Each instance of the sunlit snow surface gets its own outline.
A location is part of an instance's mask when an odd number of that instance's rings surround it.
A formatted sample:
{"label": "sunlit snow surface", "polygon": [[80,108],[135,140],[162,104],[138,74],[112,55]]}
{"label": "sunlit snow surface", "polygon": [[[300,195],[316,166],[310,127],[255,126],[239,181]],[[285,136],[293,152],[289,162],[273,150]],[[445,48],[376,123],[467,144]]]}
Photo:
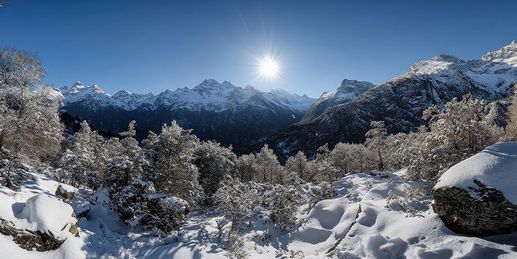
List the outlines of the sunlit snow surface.
{"label": "sunlit snow surface", "polygon": [[[415,189],[417,184],[403,180],[404,171],[393,173],[357,174],[345,177],[334,183],[339,197],[318,202],[309,212],[306,204],[300,207],[298,213],[300,224],[290,233],[282,233],[271,224],[257,217],[241,228],[241,234],[247,239],[243,247],[251,258],[272,258],[279,256],[302,258],[306,257],[321,258],[329,257],[340,258],[445,258],[454,257],[492,258],[498,256],[505,258],[515,258],[516,254],[517,235],[509,235],[497,236],[484,239],[458,235],[447,229],[429,206],[430,202],[429,197],[415,197],[412,201],[415,216],[411,216],[400,206],[393,202],[387,207],[387,196],[398,198],[407,195],[403,190]],[[119,222],[116,216],[103,205],[107,200],[105,191],[100,190],[97,204],[93,206],[88,216],[79,220],[80,238],[69,236],[63,245],[57,250],[48,252],[32,252],[21,249],[9,237],[0,235],[0,258],[80,258],[84,257],[97,258],[226,258],[227,253],[217,239],[216,220],[223,218],[215,211],[193,211],[182,231],[182,237],[169,236],[160,238],[134,230]],[[32,178],[26,181],[19,191],[12,191],[4,187],[0,187],[0,217],[14,221],[18,227],[30,228],[36,226],[20,217],[19,214],[27,200],[35,195],[44,194],[55,199],[54,193],[59,183],[32,171]],[[48,212],[59,216],[69,211],[59,206],[52,206]],[[75,203],[85,202],[81,197],[87,193],[84,189],[82,194],[77,195]],[[309,184],[304,186],[306,190],[310,188]]]}
{"label": "sunlit snow surface", "polygon": [[[515,185],[517,181],[517,142],[501,142],[488,147],[481,152],[459,163],[452,167],[441,176],[435,188],[450,186],[454,186],[469,190],[472,188],[480,188],[472,181],[475,179],[490,187],[492,187],[502,192],[507,199],[514,204],[517,204],[517,189]],[[473,191],[470,195],[476,195]]]}

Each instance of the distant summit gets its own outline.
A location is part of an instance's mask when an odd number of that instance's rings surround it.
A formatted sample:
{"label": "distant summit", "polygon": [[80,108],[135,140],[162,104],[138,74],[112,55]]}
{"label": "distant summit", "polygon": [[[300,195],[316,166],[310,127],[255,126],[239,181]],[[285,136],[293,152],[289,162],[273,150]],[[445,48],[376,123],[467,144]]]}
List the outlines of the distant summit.
{"label": "distant summit", "polygon": [[308,122],[314,119],[320,115],[324,113],[327,108],[341,104],[354,100],[357,96],[376,86],[374,84],[366,81],[361,81],[344,79],[341,84],[335,91],[323,93],[311,106],[307,111],[303,118],[301,122],[304,123]]}

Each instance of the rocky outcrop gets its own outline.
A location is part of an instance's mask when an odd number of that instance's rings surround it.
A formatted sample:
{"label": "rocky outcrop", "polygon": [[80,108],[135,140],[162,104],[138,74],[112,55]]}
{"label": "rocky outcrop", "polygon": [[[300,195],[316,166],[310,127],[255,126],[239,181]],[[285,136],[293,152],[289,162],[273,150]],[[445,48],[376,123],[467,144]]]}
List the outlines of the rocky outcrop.
{"label": "rocky outcrop", "polygon": [[[447,227],[457,233],[478,236],[486,236],[498,234],[506,234],[517,230],[517,206],[508,201],[501,191],[488,187],[479,181],[474,180],[474,183],[479,187],[468,190],[456,187],[442,187],[434,190],[433,193],[434,198],[433,209],[440,217]],[[469,192],[474,192],[478,198],[473,197]]]}

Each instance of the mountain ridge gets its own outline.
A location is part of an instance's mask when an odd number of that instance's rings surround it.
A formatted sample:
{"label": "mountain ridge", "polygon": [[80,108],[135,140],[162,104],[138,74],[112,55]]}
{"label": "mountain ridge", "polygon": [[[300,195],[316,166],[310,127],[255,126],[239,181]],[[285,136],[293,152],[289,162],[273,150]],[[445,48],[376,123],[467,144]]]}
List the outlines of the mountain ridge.
{"label": "mountain ridge", "polygon": [[305,95],[299,95],[295,93],[291,93],[281,89],[273,89],[269,91],[261,91],[251,86],[241,87],[236,86],[228,81],[219,82],[213,79],[207,79],[199,84],[191,88],[184,87],[173,90],[168,89],[157,94],[150,93],[144,94],[132,93],[125,90],[121,90],[112,95],[105,92],[96,84],[88,86],[78,81],[70,87],[66,86],[58,89],[63,95],[65,104],[80,102],[86,100],[97,100],[99,106],[112,106],[128,110],[133,110],[142,105],[158,106],[163,105],[170,106],[175,109],[184,108],[195,110],[204,110],[221,111],[232,108],[237,105],[242,105],[249,101],[253,96],[258,95],[277,105],[300,112],[306,110],[313,100]]}
{"label": "mountain ridge", "polygon": [[267,92],[260,91],[251,86],[241,87],[235,86],[227,81],[220,83],[212,79],[208,79],[193,88],[179,88],[175,90],[166,90],[158,94],[135,94],[123,90],[111,95],[106,93],[96,85],[87,86],[79,82],[69,87],[64,87],[59,90],[64,99],[61,111],[68,120],[87,120],[92,127],[109,135],[116,135],[125,130],[131,120],[136,120],[137,139],[141,140],[145,138],[150,130],[158,133],[164,123],[169,123],[173,120],[177,121],[183,128],[192,130],[201,140],[215,140],[226,146],[232,145],[236,153],[250,153],[249,144],[274,132],[299,121],[313,100],[306,96],[302,96],[279,89],[275,89]]}
{"label": "mountain ridge", "polygon": [[309,120],[304,120],[274,134],[256,145],[260,146],[265,143],[275,148],[276,153],[286,158],[301,150],[310,155],[315,153],[317,148],[326,144],[332,146],[339,142],[361,143],[365,140],[364,136],[370,126],[371,121],[384,121],[389,134],[414,131],[423,123],[422,112],[431,105],[436,105],[443,110],[445,102],[469,93],[476,97],[490,102],[509,97],[512,93],[512,85],[517,82],[517,44],[513,42],[500,49],[489,52],[478,59],[465,60],[449,55],[439,55],[427,60],[423,60],[411,65],[406,72],[362,93],[352,100],[348,102],[327,107],[323,113]]}

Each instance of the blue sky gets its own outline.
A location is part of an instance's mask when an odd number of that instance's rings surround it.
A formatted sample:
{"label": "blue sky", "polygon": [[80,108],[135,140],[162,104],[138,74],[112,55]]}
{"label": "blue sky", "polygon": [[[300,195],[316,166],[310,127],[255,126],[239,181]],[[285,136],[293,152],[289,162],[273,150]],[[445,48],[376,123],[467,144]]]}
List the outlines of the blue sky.
{"label": "blue sky", "polygon": [[[58,87],[80,80],[85,83],[97,83],[106,91],[112,93],[124,89],[137,93],[155,92],[187,86],[192,87],[209,77],[220,81],[227,80],[241,87],[250,84],[260,89],[279,88],[315,97],[326,91],[335,89],[344,78],[381,83],[406,71],[412,63],[445,52],[465,59],[476,58],[488,51],[502,47],[517,38],[517,28],[515,21],[516,1],[363,1],[285,1],[138,1],[124,0],[96,1],[52,1],[10,0],[7,8],[0,9],[1,36],[0,47],[14,47],[38,53],[48,73],[46,82]],[[281,77],[270,81],[257,80],[255,59],[265,53],[274,53],[283,67]]]}

